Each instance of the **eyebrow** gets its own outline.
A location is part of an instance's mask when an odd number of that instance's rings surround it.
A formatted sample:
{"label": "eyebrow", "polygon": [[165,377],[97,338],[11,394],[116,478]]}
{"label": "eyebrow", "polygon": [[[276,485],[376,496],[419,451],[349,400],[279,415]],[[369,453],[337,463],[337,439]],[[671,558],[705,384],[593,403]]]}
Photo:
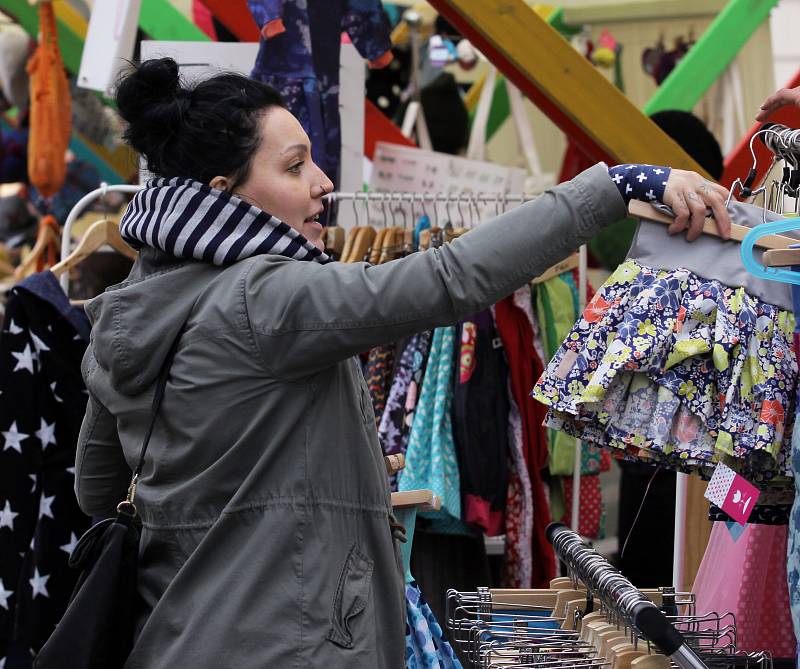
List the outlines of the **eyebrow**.
{"label": "eyebrow", "polygon": [[283,155],[294,151],[298,151],[302,153],[308,153],[308,149],[307,145],[303,144],[297,144],[289,147],[280,153]]}

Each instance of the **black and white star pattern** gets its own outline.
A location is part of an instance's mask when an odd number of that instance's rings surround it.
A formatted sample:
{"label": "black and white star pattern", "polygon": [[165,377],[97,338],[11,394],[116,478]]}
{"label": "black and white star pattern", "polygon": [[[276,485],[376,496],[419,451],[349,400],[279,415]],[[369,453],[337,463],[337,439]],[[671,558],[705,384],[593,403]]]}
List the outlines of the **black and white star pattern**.
{"label": "black and white star pattern", "polygon": [[50,271],[27,278],[12,290],[7,301],[4,324],[0,333],[0,394],[14,400],[0,402],[0,668],[18,669],[31,667],[31,651],[36,652],[47,639],[65,610],[78,573],[68,566],[68,558],[91,521],[80,510],[74,495],[75,449],[87,399],[79,367],[88,339],[88,322],[82,311],[72,307]]}
{"label": "black and white star pattern", "polygon": [[632,199],[641,200],[647,202],[663,202],[664,193],[671,169],[667,167],[635,164],[623,164],[608,168],[609,175],[627,204]]}

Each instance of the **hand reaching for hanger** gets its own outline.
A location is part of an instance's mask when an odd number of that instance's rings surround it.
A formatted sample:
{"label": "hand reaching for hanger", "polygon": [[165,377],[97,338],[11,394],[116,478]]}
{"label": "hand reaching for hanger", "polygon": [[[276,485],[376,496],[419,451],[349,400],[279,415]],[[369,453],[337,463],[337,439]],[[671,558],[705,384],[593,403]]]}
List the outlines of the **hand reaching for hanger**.
{"label": "hand reaching for hanger", "polygon": [[676,234],[688,229],[687,241],[695,241],[702,233],[708,207],[710,207],[719,229],[720,235],[723,239],[729,239],[731,222],[726,207],[727,189],[704,178],[695,172],[676,169],[671,169],[662,201],[671,208],[675,214],[675,219],[668,229],[669,234]]}
{"label": "hand reaching for hanger", "polygon": [[792,105],[800,107],[800,86],[792,89],[782,88],[767,98],[762,105],[756,117],[756,121],[765,121],[775,111],[785,106]]}

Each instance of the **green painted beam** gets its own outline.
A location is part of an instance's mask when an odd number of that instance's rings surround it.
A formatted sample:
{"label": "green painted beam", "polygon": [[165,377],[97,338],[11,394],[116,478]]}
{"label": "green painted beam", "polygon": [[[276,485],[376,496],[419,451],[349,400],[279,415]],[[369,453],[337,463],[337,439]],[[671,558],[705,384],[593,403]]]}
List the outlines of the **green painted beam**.
{"label": "green painted beam", "polygon": [[771,9],[777,4],[778,0],[731,0],[714,20],[645,105],[643,110],[646,115],[669,109],[691,111],[697,103],[733,60],[747,41],[769,15]]}
{"label": "green painted beam", "polygon": [[165,41],[210,41],[209,37],[189,19],[167,0],[142,0],[139,25],[142,30],[153,39]]}

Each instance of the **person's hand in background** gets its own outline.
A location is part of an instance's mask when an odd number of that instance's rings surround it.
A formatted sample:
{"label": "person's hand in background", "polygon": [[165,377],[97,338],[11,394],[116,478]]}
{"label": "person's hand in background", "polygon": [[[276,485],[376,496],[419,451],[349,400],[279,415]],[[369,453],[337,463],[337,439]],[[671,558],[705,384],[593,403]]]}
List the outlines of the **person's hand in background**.
{"label": "person's hand in background", "polygon": [[792,105],[800,107],[800,86],[792,89],[783,88],[767,98],[761,106],[760,110],[756,117],[756,121],[765,121],[775,111],[785,106]]}

